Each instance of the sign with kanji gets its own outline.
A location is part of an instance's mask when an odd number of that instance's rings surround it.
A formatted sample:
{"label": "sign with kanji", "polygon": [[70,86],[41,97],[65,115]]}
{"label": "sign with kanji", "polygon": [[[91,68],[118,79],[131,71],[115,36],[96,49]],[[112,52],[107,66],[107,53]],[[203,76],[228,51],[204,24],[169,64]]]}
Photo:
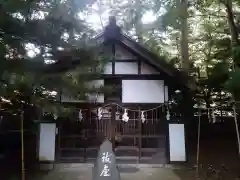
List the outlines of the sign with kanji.
{"label": "sign with kanji", "polygon": [[112,144],[109,140],[105,140],[100,147],[97,159],[93,169],[93,180],[120,180],[120,176],[119,172],[117,168],[116,162],[116,158],[114,153],[112,150]]}
{"label": "sign with kanji", "polygon": [[105,164],[104,167],[101,172],[100,176],[111,176],[109,170],[109,168],[107,164]]}

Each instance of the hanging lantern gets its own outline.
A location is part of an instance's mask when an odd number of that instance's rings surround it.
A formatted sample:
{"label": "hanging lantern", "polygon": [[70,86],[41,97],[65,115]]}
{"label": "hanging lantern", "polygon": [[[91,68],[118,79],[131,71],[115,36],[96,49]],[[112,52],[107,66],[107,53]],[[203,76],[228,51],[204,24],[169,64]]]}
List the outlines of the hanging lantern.
{"label": "hanging lantern", "polygon": [[146,120],[145,116],[144,115],[144,111],[141,111],[141,120],[143,124]]}
{"label": "hanging lantern", "polygon": [[83,120],[83,116],[82,111],[80,108],[78,115],[78,120],[81,122]]}
{"label": "hanging lantern", "polygon": [[167,112],[166,119],[169,120],[170,120],[170,113],[168,109]]}
{"label": "hanging lantern", "polygon": [[120,120],[120,113],[118,112],[116,112],[115,120],[116,118],[116,120]]}
{"label": "hanging lantern", "polygon": [[58,117],[57,114],[54,113],[53,116],[53,117],[55,121]]}
{"label": "hanging lantern", "polygon": [[98,119],[101,120],[103,111],[102,108],[98,108]]}
{"label": "hanging lantern", "polygon": [[128,116],[127,109],[124,109],[124,114],[122,115],[122,119],[124,122],[128,122],[129,118]]}
{"label": "hanging lantern", "polygon": [[207,109],[208,113],[207,111],[208,115],[208,118],[210,125],[212,121],[210,110],[208,109]]}
{"label": "hanging lantern", "polygon": [[216,117],[214,111],[212,111],[212,123],[216,123]]}

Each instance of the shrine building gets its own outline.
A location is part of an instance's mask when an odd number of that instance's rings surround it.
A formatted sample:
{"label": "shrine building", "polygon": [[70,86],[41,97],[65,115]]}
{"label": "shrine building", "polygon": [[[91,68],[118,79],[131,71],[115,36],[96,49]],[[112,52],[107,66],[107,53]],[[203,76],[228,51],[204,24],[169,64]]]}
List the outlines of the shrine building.
{"label": "shrine building", "polygon": [[[188,77],[168,63],[164,58],[153,53],[142,45],[123,33],[121,29],[117,24],[115,18],[111,17],[108,24],[103,32],[94,38],[94,42],[100,47],[102,47],[111,58],[106,64],[104,68],[104,73],[97,79],[93,81],[96,86],[113,86],[118,88],[113,93],[107,94],[102,93],[90,98],[92,100],[86,100],[72,99],[60,90],[59,102],[65,106],[73,106],[76,110],[76,120],[63,119],[58,124],[50,123],[40,124],[39,157],[39,161],[46,161],[60,163],[81,163],[94,162],[97,156],[98,149],[101,143],[107,138],[111,141],[116,158],[117,163],[166,164],[176,162],[186,162],[187,158],[186,123],[191,117],[188,104],[190,98],[191,87],[188,82]],[[179,96],[183,98],[175,105]]]}

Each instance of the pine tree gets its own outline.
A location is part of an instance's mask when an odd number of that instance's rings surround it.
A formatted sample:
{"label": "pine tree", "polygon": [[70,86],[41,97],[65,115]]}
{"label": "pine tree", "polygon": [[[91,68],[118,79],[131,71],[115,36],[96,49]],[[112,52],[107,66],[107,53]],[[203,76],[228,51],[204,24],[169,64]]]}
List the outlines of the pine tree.
{"label": "pine tree", "polygon": [[[67,92],[74,97],[84,96],[84,92],[90,91],[86,86],[86,82],[97,76],[102,69],[98,68],[100,63],[96,48],[87,46],[89,40],[93,33],[88,27],[86,23],[79,18],[78,13],[85,8],[90,1],[59,0],[49,1],[40,0],[34,1],[29,0],[25,1],[8,0],[0,3],[0,53],[1,97],[10,101],[14,101],[13,105],[18,108],[22,108],[22,103],[38,105],[48,107],[52,101],[56,101],[56,97],[49,94],[50,91],[58,91],[63,86]],[[65,70],[75,68],[75,71],[67,71]]]}

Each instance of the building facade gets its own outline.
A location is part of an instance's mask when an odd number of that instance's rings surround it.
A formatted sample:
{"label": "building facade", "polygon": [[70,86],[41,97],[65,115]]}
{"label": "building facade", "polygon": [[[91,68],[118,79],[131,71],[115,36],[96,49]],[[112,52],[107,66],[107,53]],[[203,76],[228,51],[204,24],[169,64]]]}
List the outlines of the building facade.
{"label": "building facade", "polygon": [[176,93],[183,92],[184,102],[187,102],[189,87],[180,72],[170,65],[163,59],[152,53],[123,33],[117,25],[114,18],[110,18],[110,21],[104,32],[95,38],[96,43],[100,46],[104,47],[111,59],[106,65],[103,73],[100,78],[93,81],[96,86],[103,86],[114,87],[114,92],[106,94],[101,94],[91,97],[93,101],[81,101],[67,97],[64,93],[60,94],[60,102],[65,105],[71,105],[76,107],[76,121],[71,121],[68,119],[63,119],[57,126],[56,144],[54,144],[55,152],[54,161],[74,163],[75,162],[93,162],[97,155],[98,148],[105,138],[110,139],[113,144],[118,163],[143,163],[164,164],[172,162],[187,162],[186,150],[185,125],[186,119],[190,117],[187,113],[186,103],[181,105],[178,115],[170,110],[172,100]]}

